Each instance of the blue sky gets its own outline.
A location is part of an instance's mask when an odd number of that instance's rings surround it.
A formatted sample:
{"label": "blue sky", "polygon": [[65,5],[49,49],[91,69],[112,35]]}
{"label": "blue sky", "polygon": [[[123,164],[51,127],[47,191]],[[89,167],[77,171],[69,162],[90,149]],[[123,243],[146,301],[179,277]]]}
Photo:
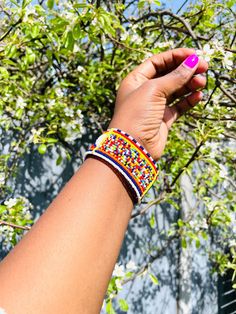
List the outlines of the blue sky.
{"label": "blue sky", "polygon": [[[164,2],[169,10],[171,8],[173,12],[177,12],[175,11],[178,10],[181,5],[186,1],[184,0],[163,0],[165,1],[161,1],[164,5]],[[183,9],[191,3],[195,1],[192,0],[188,0],[184,7],[183,8]]]}

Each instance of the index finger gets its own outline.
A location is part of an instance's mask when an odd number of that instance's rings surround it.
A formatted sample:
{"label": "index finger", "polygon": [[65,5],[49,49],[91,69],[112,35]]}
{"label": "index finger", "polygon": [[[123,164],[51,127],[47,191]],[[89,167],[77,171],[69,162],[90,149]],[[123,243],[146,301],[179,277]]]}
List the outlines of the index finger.
{"label": "index finger", "polygon": [[[185,60],[189,56],[196,52],[191,48],[179,48],[160,53],[152,56],[141,64],[130,73],[138,76],[140,75],[148,80],[150,79],[159,77],[168,73],[173,70]],[[197,68],[195,74],[203,73],[207,70],[208,66],[207,62],[204,60],[200,60]]]}

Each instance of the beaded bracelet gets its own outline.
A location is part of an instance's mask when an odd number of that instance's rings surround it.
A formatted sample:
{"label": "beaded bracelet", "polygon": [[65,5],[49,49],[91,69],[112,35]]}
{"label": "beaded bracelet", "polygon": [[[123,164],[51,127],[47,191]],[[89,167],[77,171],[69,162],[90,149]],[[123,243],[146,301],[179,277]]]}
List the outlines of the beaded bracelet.
{"label": "beaded bracelet", "polygon": [[113,128],[106,131],[97,139],[95,144],[91,145],[89,149],[85,154],[85,159],[89,157],[95,158],[100,160],[109,166],[118,176],[122,182],[134,203],[140,203],[142,199],[157,178],[158,171],[157,164],[151,156],[142,145],[139,144],[133,137],[119,129]]}

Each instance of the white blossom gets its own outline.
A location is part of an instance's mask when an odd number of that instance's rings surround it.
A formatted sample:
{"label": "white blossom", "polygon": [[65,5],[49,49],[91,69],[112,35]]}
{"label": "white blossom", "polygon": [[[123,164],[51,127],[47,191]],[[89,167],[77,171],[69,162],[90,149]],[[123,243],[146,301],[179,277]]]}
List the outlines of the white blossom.
{"label": "white blossom", "polygon": [[122,41],[124,41],[128,38],[129,34],[128,32],[125,32],[121,34],[120,39]]}
{"label": "white blossom", "polygon": [[23,17],[23,21],[25,22],[29,22],[29,19],[30,15],[35,15],[37,14],[35,8],[32,6],[26,6],[25,9],[25,13]]}
{"label": "white blossom", "polygon": [[79,72],[83,72],[85,70],[83,66],[79,65],[77,68],[78,73]]}
{"label": "white blossom", "polygon": [[121,277],[125,276],[124,267],[125,266],[121,265],[116,264],[113,272],[113,276],[120,277]]}
{"label": "white blossom", "polygon": [[209,62],[211,58],[211,57],[215,52],[215,50],[211,48],[209,44],[206,44],[204,45],[202,50],[196,50],[196,52],[198,56],[203,58],[205,61]]}
{"label": "white blossom", "polygon": [[63,97],[64,95],[64,94],[61,88],[59,87],[58,86],[55,90],[57,96],[59,97]]}
{"label": "white blossom", "polygon": [[[137,23],[133,24],[130,23],[130,28],[134,31],[139,27]],[[136,19],[135,16],[130,15],[129,18],[130,20],[135,19]]]}
{"label": "white blossom", "polygon": [[222,184],[223,189],[227,189],[229,185],[229,182],[226,180],[224,180]]}
{"label": "white blossom", "polygon": [[58,2],[58,9],[61,9],[58,11],[62,11],[66,9],[68,10],[72,10],[73,9],[73,5],[69,2],[65,0],[61,0],[59,1]]}
{"label": "white blossom", "polygon": [[233,55],[231,52],[225,52],[224,55],[224,57],[222,61],[224,68],[231,70],[232,70],[233,66],[233,60],[231,59]]}
{"label": "white blossom", "polygon": [[71,21],[71,24],[73,24],[73,23],[76,19],[77,18],[74,12],[72,12],[66,9],[66,11],[65,9],[62,15],[67,19]]}
{"label": "white blossom", "polygon": [[97,24],[97,18],[94,18],[91,23],[91,25],[96,26]]}
{"label": "white blossom", "polygon": [[216,51],[221,53],[224,54],[225,50],[224,52],[224,47],[223,42],[220,42],[220,41],[216,39],[212,41],[212,45],[213,45]]}
{"label": "white blossom", "polygon": [[67,136],[65,137],[65,141],[69,142],[73,142],[79,138],[81,138],[82,135],[80,131],[73,131],[73,129],[71,128],[67,128]]}
{"label": "white blossom", "polygon": [[51,109],[54,107],[55,103],[55,99],[50,99],[47,104],[47,106],[50,110]]}
{"label": "white blossom", "polygon": [[71,108],[66,107],[64,110],[65,115],[68,117],[74,117],[74,110]]}
{"label": "white blossom", "polygon": [[19,109],[24,109],[26,106],[27,105],[25,101],[22,97],[19,96],[16,102],[16,108]]}
{"label": "white blossom", "polygon": [[157,47],[161,48],[165,48],[173,45],[173,41],[170,40],[170,41],[165,42],[157,43]]}
{"label": "white blossom", "polygon": [[2,171],[0,174],[0,185],[4,184],[5,182],[5,175]]}
{"label": "white blossom", "polygon": [[229,128],[233,127],[235,123],[235,121],[227,121],[226,123],[226,127]]}
{"label": "white blossom", "polygon": [[215,158],[216,154],[217,154],[217,150],[219,149],[218,143],[214,142],[206,142],[205,145],[205,147],[210,148],[210,150],[209,157],[211,158]]}
{"label": "white blossom", "polygon": [[126,264],[126,268],[129,270],[133,270],[137,269],[137,266],[136,266],[134,261],[130,260],[132,261],[130,261]]}
{"label": "white blossom", "polygon": [[110,299],[112,299],[116,296],[112,293],[110,293],[109,296]]}
{"label": "white blossom", "polygon": [[30,110],[27,112],[27,114],[30,118],[31,117],[35,115],[35,112],[34,112]]}
{"label": "white blossom", "polygon": [[192,220],[190,220],[189,223],[190,227],[193,228],[195,227],[195,222]]}
{"label": "white blossom", "polygon": [[221,164],[219,165],[220,169],[219,174],[220,178],[227,178],[228,173],[227,168],[223,165]]}
{"label": "white blossom", "polygon": [[8,251],[10,250],[12,246],[12,242],[14,234],[14,228],[8,225],[1,225],[0,228],[0,241],[4,250]]}
{"label": "white blossom", "polygon": [[201,221],[201,227],[204,229],[208,229],[208,226],[206,218],[203,218]]}
{"label": "white blossom", "polygon": [[77,109],[76,113],[78,117],[83,118],[83,115],[81,110],[79,109]]}
{"label": "white blossom", "polygon": [[141,37],[137,34],[135,34],[131,36],[131,41],[136,43],[137,44],[141,44],[143,40],[142,37]]}
{"label": "white blossom", "polygon": [[73,51],[75,53],[79,52],[81,49],[79,45],[78,44],[74,44]]}
{"label": "white blossom", "polygon": [[122,290],[122,286],[121,281],[120,279],[116,279],[115,282],[116,286],[118,290]]}
{"label": "white blossom", "polygon": [[8,208],[12,208],[13,207],[17,204],[18,200],[17,198],[10,198],[10,199],[4,202],[4,203]]}
{"label": "white blossom", "polygon": [[207,204],[208,211],[209,210],[210,211],[214,211],[215,208],[217,203],[215,202],[217,201],[213,201]]}
{"label": "white blossom", "polygon": [[35,144],[39,143],[39,138],[44,129],[43,127],[38,129],[32,128],[31,130],[31,134],[28,141],[31,142],[33,142]]}
{"label": "white blossom", "polygon": [[234,239],[233,239],[229,241],[229,247],[234,247],[232,246],[236,247],[236,240]]}

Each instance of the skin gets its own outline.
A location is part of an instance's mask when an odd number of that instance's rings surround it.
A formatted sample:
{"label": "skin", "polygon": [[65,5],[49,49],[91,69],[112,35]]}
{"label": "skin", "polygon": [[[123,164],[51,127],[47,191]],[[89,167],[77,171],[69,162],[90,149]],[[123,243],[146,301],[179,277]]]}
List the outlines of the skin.
{"label": "skin", "polygon": [[[127,192],[118,178],[109,167],[97,160],[87,159],[32,228],[0,264],[0,307],[4,308],[8,314],[84,313],[99,313],[111,274],[118,256],[133,206],[132,202]],[[192,76],[207,71],[207,63],[202,60],[191,70],[182,64],[186,57],[192,54],[194,50],[181,48],[153,56],[138,67],[123,80],[119,89],[117,97],[114,116],[111,121],[109,127],[117,127],[127,132],[138,140],[150,153],[157,160],[161,157],[166,143],[168,132],[171,126],[178,117],[196,104],[202,98],[202,93],[196,90],[205,87],[205,77],[200,75]],[[176,105],[169,107],[170,103],[179,97],[183,98]]]}

